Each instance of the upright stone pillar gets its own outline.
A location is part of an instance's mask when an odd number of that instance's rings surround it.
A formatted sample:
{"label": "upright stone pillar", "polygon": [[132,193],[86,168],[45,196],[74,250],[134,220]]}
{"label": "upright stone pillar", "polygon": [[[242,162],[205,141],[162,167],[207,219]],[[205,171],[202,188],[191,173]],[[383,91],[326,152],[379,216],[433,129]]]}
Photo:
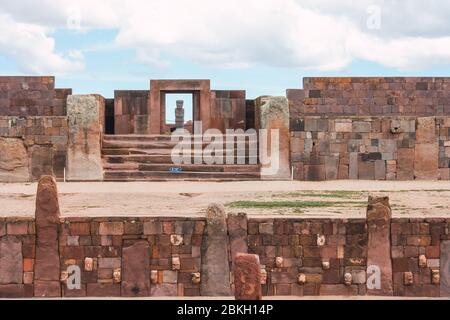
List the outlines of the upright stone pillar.
{"label": "upright stone pillar", "polygon": [[36,256],[34,276],[34,295],[37,297],[61,297],[60,271],[60,264],[58,246],[58,229],[60,213],[58,200],[57,187],[54,178],[50,176],[43,176],[39,181],[36,198],[36,209],[35,213],[36,231]]}
{"label": "upright stone pillar", "polygon": [[440,255],[441,253],[440,260],[440,297],[450,297],[450,239],[445,241],[441,241],[440,250]]}
{"label": "upright stone pillar", "polygon": [[223,206],[215,204],[210,204],[207,210],[206,217],[206,224],[204,237],[201,250],[202,261],[201,268],[201,274],[202,278],[200,291],[202,296],[231,296],[230,281],[230,273],[228,255],[228,245],[227,224],[225,211]]}
{"label": "upright stone pillar", "polygon": [[380,276],[381,287],[366,290],[368,295],[389,296],[393,295],[391,247],[390,236],[391,210],[388,197],[373,197],[369,196],[367,211],[368,239],[367,254],[367,267],[372,269],[374,267],[382,273],[374,276]]}
{"label": "upright stone pillar", "polygon": [[[263,180],[289,180],[291,176],[290,163],[290,143],[289,120],[289,105],[288,100],[284,97],[271,97],[265,104],[261,106],[260,115],[260,133],[259,138],[260,144],[259,148],[260,152],[260,161],[262,165],[261,170],[261,176]],[[265,132],[267,135],[263,136]]]}
{"label": "upright stone pillar", "polygon": [[235,260],[234,278],[235,290],[235,300],[262,300],[261,276],[259,258],[257,255],[251,254],[247,254],[237,253]]}
{"label": "upright stone pillar", "polygon": [[123,248],[122,261],[122,267],[121,292],[122,296],[131,297],[145,297],[150,295],[150,272],[149,268],[150,258],[150,248],[147,241],[139,241],[131,246]]}
{"label": "upright stone pillar", "polygon": [[66,178],[70,181],[99,181],[103,180],[103,170],[101,158],[101,141],[102,127],[100,118],[101,112],[101,104],[98,98],[93,95],[72,95],[67,98],[67,112],[69,129],[69,133],[67,157],[67,171]]}
{"label": "upright stone pillar", "polygon": [[184,127],[184,119],[185,111],[183,107],[184,101],[182,100],[178,100],[176,101],[175,118],[175,124],[177,129],[183,129]]}
{"label": "upright stone pillar", "polygon": [[436,122],[434,117],[428,117],[424,118],[418,118],[416,124],[416,139],[414,153],[414,177],[418,180],[437,180],[439,175],[438,163],[439,161],[439,144],[438,137],[436,134]]}
{"label": "upright stone pillar", "polygon": [[240,253],[248,253],[248,243],[247,239],[248,221],[246,213],[238,213],[236,214],[229,214],[227,224],[228,222],[228,232],[230,244],[230,252],[232,261],[234,266],[235,261],[235,257]]}

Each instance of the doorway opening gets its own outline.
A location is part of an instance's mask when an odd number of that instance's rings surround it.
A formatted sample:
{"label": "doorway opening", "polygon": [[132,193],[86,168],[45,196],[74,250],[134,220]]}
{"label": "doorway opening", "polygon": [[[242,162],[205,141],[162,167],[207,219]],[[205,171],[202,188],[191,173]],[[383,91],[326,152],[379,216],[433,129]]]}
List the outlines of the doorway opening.
{"label": "doorway opening", "polygon": [[193,131],[194,112],[193,107],[194,103],[193,100],[194,98],[192,93],[166,93],[165,96],[165,109],[164,107],[165,115],[164,120],[165,118],[164,132],[169,133],[174,131],[178,128],[183,128],[187,130],[192,133]]}

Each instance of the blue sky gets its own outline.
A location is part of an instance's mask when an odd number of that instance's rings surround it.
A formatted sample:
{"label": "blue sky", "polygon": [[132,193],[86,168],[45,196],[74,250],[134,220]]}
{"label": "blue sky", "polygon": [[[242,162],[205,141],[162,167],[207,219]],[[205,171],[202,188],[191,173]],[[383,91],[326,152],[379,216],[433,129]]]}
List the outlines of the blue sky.
{"label": "blue sky", "polygon": [[[98,93],[111,98],[115,89],[149,89],[149,79],[211,79],[212,89],[245,89],[249,99],[264,95],[284,95],[287,88],[300,88],[302,77],[326,76],[450,76],[450,5],[439,1],[365,1],[343,1],[319,0],[253,0],[243,1],[231,0],[221,4],[220,11],[211,1],[201,0],[188,4],[180,0],[129,1],[107,0],[90,1],[44,0],[39,5],[30,0],[0,1],[0,75],[56,75],[56,86],[73,88],[75,94]],[[176,96],[171,96],[168,105],[175,104]],[[70,21],[78,23],[74,29]],[[186,108],[190,107],[190,101],[186,101]]]}

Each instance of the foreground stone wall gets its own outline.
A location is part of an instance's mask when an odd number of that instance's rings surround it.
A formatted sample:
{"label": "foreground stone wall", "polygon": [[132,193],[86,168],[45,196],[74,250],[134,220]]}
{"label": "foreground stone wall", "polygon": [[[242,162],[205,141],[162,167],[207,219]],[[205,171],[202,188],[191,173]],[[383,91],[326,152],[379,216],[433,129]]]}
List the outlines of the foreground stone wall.
{"label": "foreground stone wall", "polygon": [[37,180],[44,174],[54,174],[57,178],[62,179],[64,175],[64,169],[66,165],[67,140],[68,126],[66,117],[53,116],[51,117],[30,117],[0,116],[0,182],[24,182]]}
{"label": "foreground stone wall", "polygon": [[291,163],[294,168],[294,178],[300,180],[325,180],[348,179],[381,180],[412,180],[416,179],[439,180],[449,180],[450,152],[450,117],[344,117],[310,116],[304,117],[291,118],[291,143],[290,147],[291,155]]}
{"label": "foreground stone wall", "polygon": [[[251,289],[255,296],[290,295],[294,296],[367,295],[431,297],[450,296],[450,219],[432,218],[426,219],[390,218],[389,198],[369,199],[367,219],[249,218],[244,214],[226,216],[221,206],[211,205],[206,218],[155,218],[143,217],[89,218],[60,218],[56,189],[51,177],[44,177],[40,183],[37,202],[36,219],[0,218],[0,297],[77,297],[94,296],[98,297],[193,296],[227,296],[235,289],[239,296],[251,298],[245,282],[259,280],[263,287]],[[249,268],[254,271],[255,263],[259,263],[260,275],[248,274],[243,278],[235,275],[244,275],[242,268]],[[79,271],[79,286],[72,287],[74,276]],[[256,254],[257,257],[241,255],[246,253]]]}
{"label": "foreground stone wall", "polygon": [[[65,218],[60,220],[59,235],[59,256],[61,268],[61,291],[58,296],[76,297],[141,296],[143,291],[145,296],[201,296],[202,264],[201,246],[204,240],[205,219],[173,218],[128,218]],[[304,296],[327,295],[367,295],[368,232],[365,219],[248,219],[248,234],[243,235],[248,244],[248,252],[259,255],[261,266],[262,294],[266,296],[280,295]],[[440,267],[449,261],[449,219],[413,219],[404,218],[391,220],[391,245],[393,296],[433,297],[449,296],[449,287],[441,284],[449,279],[449,270]],[[34,291],[33,272],[36,267],[35,252],[36,231],[33,220],[9,218],[0,220],[0,297],[32,297]],[[126,293],[127,282],[124,278],[124,273],[127,269],[136,274],[143,272],[141,285],[148,281],[148,292],[141,288],[135,293]],[[81,269],[81,289],[68,290],[66,282],[68,275],[66,271],[71,264]],[[141,262],[126,255],[125,251],[142,241],[147,245],[148,260]]]}

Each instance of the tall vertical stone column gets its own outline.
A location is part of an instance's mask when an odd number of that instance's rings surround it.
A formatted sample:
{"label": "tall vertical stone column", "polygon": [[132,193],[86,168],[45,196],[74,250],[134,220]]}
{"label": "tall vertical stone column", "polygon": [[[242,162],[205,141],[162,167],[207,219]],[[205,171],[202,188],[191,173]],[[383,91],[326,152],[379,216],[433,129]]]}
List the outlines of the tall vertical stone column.
{"label": "tall vertical stone column", "polygon": [[183,107],[184,101],[182,100],[178,100],[176,101],[175,118],[175,124],[177,129],[183,129],[184,127],[184,121],[185,111]]}
{"label": "tall vertical stone column", "polygon": [[262,298],[261,276],[259,258],[257,255],[251,254],[244,254],[240,253],[236,255],[235,262],[234,278],[235,290],[235,296],[236,300],[261,300]]}
{"label": "tall vertical stone column", "polygon": [[248,253],[248,241],[247,237],[248,231],[248,221],[246,213],[238,213],[236,214],[229,214],[227,222],[228,224],[228,232],[230,244],[230,249],[231,259],[234,265],[235,261],[235,257],[240,253]]}
{"label": "tall vertical stone column", "polygon": [[131,297],[145,297],[150,295],[150,279],[149,275],[150,273],[149,267],[150,255],[150,248],[147,241],[140,241],[128,247],[122,249],[122,271],[121,292],[122,296]]}
{"label": "tall vertical stone column", "polygon": [[373,197],[369,196],[367,211],[368,239],[367,254],[367,264],[368,268],[374,268],[380,271],[380,274],[375,274],[374,277],[381,276],[380,281],[381,287],[372,289],[368,288],[367,293],[369,295],[389,296],[393,295],[392,263],[391,256],[390,226],[391,222],[391,210],[388,197]]}
{"label": "tall vertical stone column", "polygon": [[228,254],[228,245],[227,224],[225,211],[223,206],[215,204],[210,204],[207,210],[205,232],[201,250],[202,263],[201,266],[201,274],[202,278],[200,291],[202,296],[227,296],[231,295],[230,282],[230,274]]}
{"label": "tall vertical stone column", "polygon": [[428,117],[424,118],[418,118],[416,122],[416,139],[414,153],[414,177],[418,180],[437,180],[439,175],[438,163],[439,161],[439,148],[438,137],[436,134],[436,119],[433,117]]}
{"label": "tall vertical stone column", "polygon": [[[261,170],[261,176],[263,180],[289,180],[291,176],[290,163],[290,150],[289,113],[289,105],[288,100],[284,97],[271,97],[260,109],[260,133],[259,137],[260,145],[259,144],[260,155],[259,159],[262,165]],[[265,130],[267,130],[267,141],[262,140],[261,134]]]}
{"label": "tall vertical stone column", "polygon": [[60,264],[58,246],[58,229],[60,213],[56,183],[53,177],[49,176],[43,176],[39,181],[36,198],[36,209],[35,213],[36,231],[36,258],[34,276],[34,295],[37,297],[61,297],[60,271]]}
{"label": "tall vertical stone column", "polygon": [[441,255],[440,258],[440,297],[450,297],[450,240],[445,241],[441,241],[440,250]]}
{"label": "tall vertical stone column", "polygon": [[99,181],[103,180],[103,170],[101,158],[101,140],[102,128],[100,120],[101,106],[100,101],[93,95],[72,95],[67,98],[67,112],[69,129],[69,133],[67,157],[67,172],[66,177],[68,181]]}

